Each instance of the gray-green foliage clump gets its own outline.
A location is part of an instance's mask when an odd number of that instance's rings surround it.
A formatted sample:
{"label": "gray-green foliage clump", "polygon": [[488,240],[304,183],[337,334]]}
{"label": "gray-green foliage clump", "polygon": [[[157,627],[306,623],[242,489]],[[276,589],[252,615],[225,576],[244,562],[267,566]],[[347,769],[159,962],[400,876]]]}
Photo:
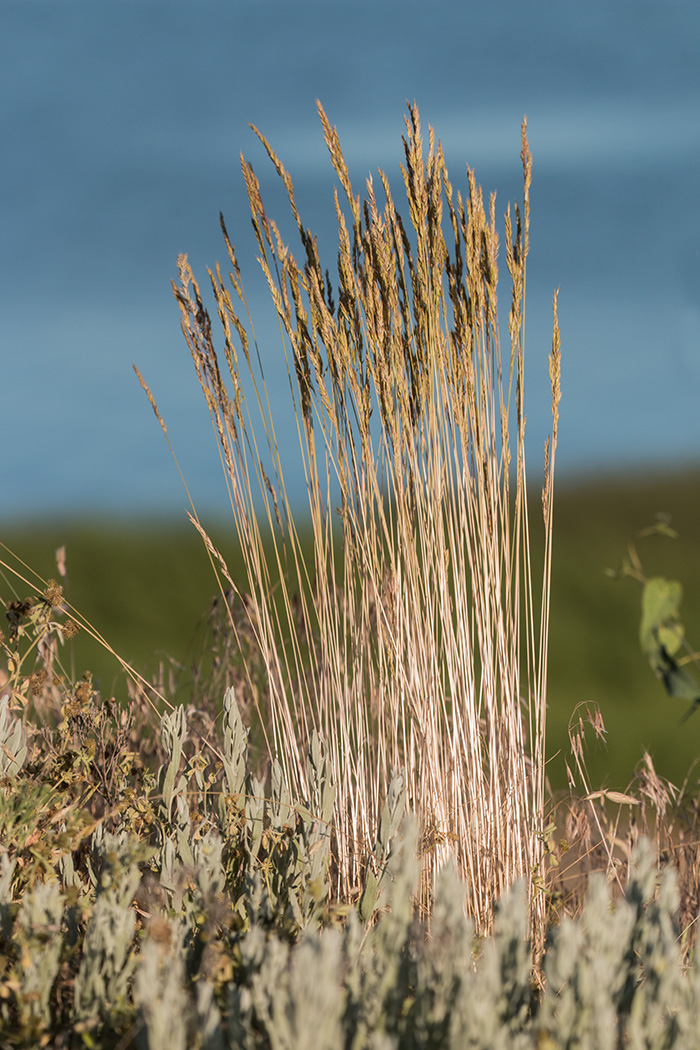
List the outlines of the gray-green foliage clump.
{"label": "gray-green foliage clump", "polygon": [[[328,818],[335,796],[321,740],[313,735],[307,759],[311,798],[293,799],[279,768],[272,768],[270,791],[248,770],[246,734],[231,691],[224,702],[221,760],[210,775],[189,757],[189,724],[184,714],[163,716],[161,726],[165,760],[152,777],[151,794],[130,804],[150,819],[107,829],[102,820],[70,851],[57,830],[46,864],[27,881],[28,855],[5,835],[0,865],[0,1044],[4,1047],[62,1046],[264,1050],[426,1048],[537,1048],[696,1047],[700,974],[695,964],[684,967],[675,920],[679,902],[673,872],[657,873],[653,851],[643,842],[636,852],[624,898],[614,901],[603,876],[592,877],[583,914],[552,927],[539,969],[544,981],[534,982],[525,881],[518,881],[499,903],[493,936],[479,938],[464,908],[466,889],[453,861],[442,867],[434,887],[429,925],[415,909],[420,880],[417,825],[407,814],[403,779],[398,775],[388,790],[377,841],[355,906],[334,907],[331,839]],[[3,784],[5,815],[9,799],[32,769],[30,764]]]}

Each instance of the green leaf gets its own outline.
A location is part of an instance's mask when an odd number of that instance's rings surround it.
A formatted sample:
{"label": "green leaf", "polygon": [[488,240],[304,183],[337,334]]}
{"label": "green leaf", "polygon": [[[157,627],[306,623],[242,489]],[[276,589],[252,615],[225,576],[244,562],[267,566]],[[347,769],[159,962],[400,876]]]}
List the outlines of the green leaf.
{"label": "green leaf", "polygon": [[382,860],[386,859],[391,841],[396,834],[403,818],[406,802],[406,788],[403,774],[395,774],[391,781],[381,816],[378,834],[378,843]]}
{"label": "green leaf", "polygon": [[365,924],[372,918],[374,911],[378,890],[378,883],[375,875],[369,863],[366,868],[365,879],[365,885],[358,906],[358,914],[362,923]]}
{"label": "green leaf", "polygon": [[647,581],[643,589],[642,602],[642,614],[639,633],[640,641],[643,651],[652,659],[661,644],[671,657],[678,651],[683,639],[683,626],[680,620],[679,612],[682,599],[682,587],[679,581],[656,577]]}
{"label": "green leaf", "polygon": [[678,664],[671,654],[660,644],[654,657],[651,661],[656,674],[660,677],[669,696],[690,701],[700,701],[700,685],[692,675]]}

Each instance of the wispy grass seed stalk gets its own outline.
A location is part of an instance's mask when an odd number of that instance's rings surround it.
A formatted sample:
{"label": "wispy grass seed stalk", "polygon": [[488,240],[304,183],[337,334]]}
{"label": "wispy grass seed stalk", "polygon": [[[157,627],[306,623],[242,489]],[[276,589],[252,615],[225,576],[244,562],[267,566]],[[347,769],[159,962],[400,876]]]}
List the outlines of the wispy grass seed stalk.
{"label": "wispy grass seed stalk", "polygon": [[544,575],[533,581],[524,453],[524,316],[531,166],[525,123],[522,128],[523,206],[506,215],[506,261],[513,288],[508,324],[509,356],[502,358],[497,305],[498,253],[495,194],[487,205],[470,169],[466,197],[451,187],[441,146],[431,130],[425,156],[417,108],[409,106],[402,168],[409,222],[400,218],[386,176],[379,171],[380,194],[369,177],[364,200],[354,193],[336,132],[319,106],[325,139],[339,183],[334,195],[338,226],[337,277],[334,284],[321,263],[316,240],[300,219],[290,176],[263,136],[255,129],[286,188],[304,252],[298,262],[265,210],[253,168],[241,160],[262,267],[285,337],[308,500],[312,556],[300,535],[301,517],[292,507],[264,381],[244,321],[247,308],[236,254],[221,218],[231,269],[208,271],[224,338],[223,362],[215,349],[211,320],[186,256],[180,257],[176,291],[186,337],[219,441],[237,534],[247,566],[246,607],[269,680],[269,744],[294,792],[308,793],[304,755],[313,728],[323,735],[337,786],[334,816],[337,892],[350,898],[358,892],[390,778],[402,771],[410,807],[421,819],[425,901],[447,853],[454,852],[469,884],[468,908],[482,930],[489,930],[495,901],[519,875],[528,878],[534,918],[540,911],[544,785],[547,640],[552,529],[552,487],[559,399],[559,339],[555,300],[551,359],[553,431],[544,456]]}

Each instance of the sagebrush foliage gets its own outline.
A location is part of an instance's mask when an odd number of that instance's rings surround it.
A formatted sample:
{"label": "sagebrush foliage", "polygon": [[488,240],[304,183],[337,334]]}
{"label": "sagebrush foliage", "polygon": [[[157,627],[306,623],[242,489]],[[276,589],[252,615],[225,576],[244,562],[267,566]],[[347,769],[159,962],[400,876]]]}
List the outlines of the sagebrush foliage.
{"label": "sagebrush foliage", "polygon": [[[31,849],[4,849],[0,882],[3,966],[0,1006],[4,1046],[31,1046],[45,1036],[73,1033],[76,1045],[111,1046],[119,1035],[151,1047],[303,1047],[377,1047],[616,1046],[644,1031],[655,1038],[648,1045],[694,1045],[699,974],[694,966],[684,974],[674,917],[678,904],[673,875],[663,874],[658,891],[652,851],[640,848],[624,899],[613,906],[602,876],[591,884],[583,918],[555,927],[545,957],[546,993],[535,995],[525,890],[521,882],[500,903],[495,936],[479,942],[464,912],[465,887],[449,863],[436,883],[429,933],[411,902],[418,883],[415,828],[410,819],[397,837],[405,799],[398,779],[385,809],[364,892],[356,908],[335,909],[328,897],[329,824],[334,792],[318,739],[307,758],[315,797],[294,801],[274,769],[270,793],[246,770],[245,735],[231,691],[224,702],[223,763],[207,778],[183,755],[188,731],[182,711],[163,716],[160,729],[167,757],[145,797],[154,816],[136,832],[126,813],[135,800],[121,802],[73,851],[59,820],[48,821],[44,852],[52,861],[25,881]],[[2,790],[5,803],[36,782],[32,767],[22,767]],[[16,730],[6,717],[6,740]]]}
{"label": "sagebrush foliage", "polygon": [[[466,887],[451,860],[437,876],[429,921],[416,905],[420,883],[419,838],[415,819],[407,814],[404,779],[394,778],[381,815],[378,838],[353,906],[331,900],[333,782],[322,742],[314,735],[306,762],[311,794],[293,798],[277,766],[272,767],[269,788],[248,768],[247,737],[232,689],[224,697],[221,732],[209,740],[206,764],[183,709],[164,714],[159,723],[163,762],[149,775],[135,753],[120,755],[122,774],[108,809],[95,819],[95,798],[87,792],[91,772],[68,748],[58,762],[57,739],[67,741],[67,726],[34,734],[9,712],[6,698],[0,701],[1,750],[14,773],[4,775],[0,797],[0,1046],[147,1047],[151,1050],[240,1047],[268,1050],[303,1048],[537,1048],[696,1047],[700,970],[682,959],[677,925],[678,897],[674,872],[657,872],[655,853],[644,841],[635,852],[624,897],[614,901],[603,875],[593,876],[582,915],[551,928],[544,957],[536,968],[530,946],[526,883],[522,879],[499,901],[495,933],[482,939],[465,913]],[[82,709],[84,740],[104,737],[99,694],[92,694],[93,715]],[[17,833],[23,798],[33,799],[34,834]]]}

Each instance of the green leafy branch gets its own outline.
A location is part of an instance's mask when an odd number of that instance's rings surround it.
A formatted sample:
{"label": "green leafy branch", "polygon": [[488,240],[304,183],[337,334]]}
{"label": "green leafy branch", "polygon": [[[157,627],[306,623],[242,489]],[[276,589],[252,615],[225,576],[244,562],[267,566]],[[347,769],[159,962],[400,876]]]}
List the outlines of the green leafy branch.
{"label": "green leafy branch", "polygon": [[[659,576],[648,578],[644,573],[635,545],[631,542],[621,568],[612,575],[632,577],[642,584],[641,615],[639,633],[640,646],[654,672],[670,697],[688,701],[691,705],[680,722],[685,722],[700,704],[700,680],[686,668],[691,664],[700,672],[700,654],[688,644],[680,611],[683,595],[682,584],[678,581]],[[670,519],[661,515],[657,522],[641,531],[639,536],[661,535],[675,540],[678,534],[670,526]]]}

